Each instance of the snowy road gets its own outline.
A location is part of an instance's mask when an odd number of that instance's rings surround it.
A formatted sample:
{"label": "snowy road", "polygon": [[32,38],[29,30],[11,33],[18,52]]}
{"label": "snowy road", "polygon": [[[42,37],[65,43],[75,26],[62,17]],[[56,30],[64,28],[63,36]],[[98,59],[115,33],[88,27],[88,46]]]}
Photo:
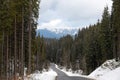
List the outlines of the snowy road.
{"label": "snowy road", "polygon": [[57,69],[54,64],[51,64],[51,68],[59,75],[56,77],[56,80],[93,80],[91,79],[90,79],[82,77],[70,76],[67,75],[63,72]]}

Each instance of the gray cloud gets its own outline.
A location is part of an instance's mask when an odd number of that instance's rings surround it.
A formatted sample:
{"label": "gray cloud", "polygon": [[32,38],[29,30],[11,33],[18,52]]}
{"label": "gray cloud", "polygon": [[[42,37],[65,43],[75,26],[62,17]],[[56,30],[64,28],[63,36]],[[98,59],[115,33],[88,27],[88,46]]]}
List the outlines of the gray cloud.
{"label": "gray cloud", "polygon": [[[41,0],[40,9],[40,17],[38,22],[40,27],[41,25],[42,27],[42,23],[48,23],[57,19],[60,19],[62,23],[63,24],[67,26],[74,27],[82,27],[87,26],[87,25],[96,23],[98,19],[101,19],[101,17],[103,10],[106,5],[110,6],[108,7],[110,8],[112,4],[112,1],[110,0]],[[59,25],[60,27],[60,24]]]}

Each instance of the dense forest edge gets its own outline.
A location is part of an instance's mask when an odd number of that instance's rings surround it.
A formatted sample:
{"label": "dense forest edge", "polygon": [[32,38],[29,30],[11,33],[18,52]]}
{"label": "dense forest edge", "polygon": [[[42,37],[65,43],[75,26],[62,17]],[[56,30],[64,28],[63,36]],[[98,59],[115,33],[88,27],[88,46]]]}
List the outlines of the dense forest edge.
{"label": "dense forest edge", "polygon": [[[74,37],[70,35],[68,35],[64,36],[59,39],[53,39],[45,38],[42,36],[40,36],[40,32],[36,37],[37,22],[39,11],[40,0],[19,0],[19,2],[16,0],[0,0],[0,80],[18,80],[18,76],[22,80],[23,80],[23,77],[32,73],[36,70],[42,71],[44,69],[48,70],[51,61],[52,62],[62,67],[66,67],[66,69],[70,69],[70,68],[74,71],[79,70],[79,69],[83,70],[83,74],[89,74],[99,66],[105,61],[110,59],[114,59],[119,62],[120,58],[120,0],[113,0],[113,3],[111,12],[108,11],[108,7],[107,6],[105,7],[102,15],[102,19],[97,22],[96,24],[90,25],[85,28],[81,29],[80,28],[78,32]],[[27,69],[27,74],[25,75],[24,73],[24,69]]]}

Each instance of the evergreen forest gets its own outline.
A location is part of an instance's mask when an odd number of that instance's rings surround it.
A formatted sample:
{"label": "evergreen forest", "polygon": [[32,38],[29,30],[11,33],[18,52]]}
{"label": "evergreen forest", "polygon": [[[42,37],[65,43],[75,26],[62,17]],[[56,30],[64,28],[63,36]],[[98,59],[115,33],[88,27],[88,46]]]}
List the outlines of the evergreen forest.
{"label": "evergreen forest", "polygon": [[62,67],[66,67],[67,69],[71,69],[70,68],[74,71],[81,69],[83,70],[83,74],[89,74],[104,62],[107,60],[115,58],[116,62],[120,60],[120,0],[113,0],[113,3],[111,12],[107,11],[109,10],[107,6],[104,8],[101,20],[98,20],[96,24],[88,25],[90,26],[85,26],[85,28],[79,29],[78,33],[74,36],[68,35],[62,37],[58,39],[44,38],[44,36],[40,36],[40,32],[36,37],[36,28],[37,30],[39,12],[40,0],[0,0],[0,80],[18,80],[18,77],[21,77],[21,80],[23,80],[25,68],[26,70],[26,75],[28,75],[32,73],[36,70],[42,71],[44,69],[48,70],[50,63],[52,62]]}

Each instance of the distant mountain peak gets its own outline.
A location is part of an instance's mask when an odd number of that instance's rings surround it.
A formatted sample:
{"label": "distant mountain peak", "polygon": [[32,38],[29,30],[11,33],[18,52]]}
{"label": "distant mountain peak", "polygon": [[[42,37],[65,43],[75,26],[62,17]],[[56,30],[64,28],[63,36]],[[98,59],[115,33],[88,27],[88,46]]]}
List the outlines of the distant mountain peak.
{"label": "distant mountain peak", "polygon": [[60,28],[49,29],[45,28],[43,29],[38,29],[37,31],[37,35],[39,32],[41,36],[42,35],[47,38],[59,38],[68,34],[73,36],[74,35],[78,32],[78,29],[76,28],[70,28],[66,29]]}

